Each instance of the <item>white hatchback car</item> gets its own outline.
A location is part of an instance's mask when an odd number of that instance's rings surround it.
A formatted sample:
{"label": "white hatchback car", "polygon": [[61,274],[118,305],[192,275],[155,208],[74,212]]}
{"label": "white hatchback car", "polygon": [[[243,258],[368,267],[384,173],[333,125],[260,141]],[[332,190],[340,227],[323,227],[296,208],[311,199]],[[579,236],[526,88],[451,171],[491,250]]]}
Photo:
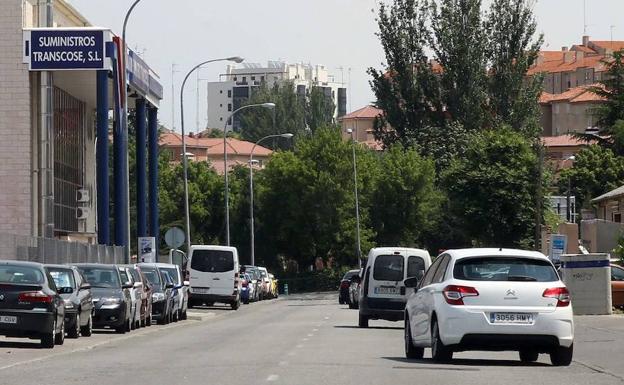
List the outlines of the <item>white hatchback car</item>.
{"label": "white hatchback car", "polygon": [[436,259],[420,282],[410,278],[405,280],[408,297],[405,312],[405,349],[407,358],[423,358],[424,347],[431,347],[433,359],[437,361],[450,361],[454,351],[477,350],[493,351],[518,350],[521,362],[537,361],[539,353],[549,353],[552,364],[558,366],[568,366],[572,361],[574,333],[573,313],[568,290],[560,279],[552,263],[542,254],[537,252],[507,249],[476,249],[447,250]]}

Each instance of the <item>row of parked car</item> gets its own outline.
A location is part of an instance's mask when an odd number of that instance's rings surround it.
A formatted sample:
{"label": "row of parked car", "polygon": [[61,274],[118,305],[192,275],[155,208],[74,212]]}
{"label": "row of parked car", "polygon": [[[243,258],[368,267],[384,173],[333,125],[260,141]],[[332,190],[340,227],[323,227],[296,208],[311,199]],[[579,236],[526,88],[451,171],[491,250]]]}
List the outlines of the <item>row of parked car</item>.
{"label": "row of parked car", "polygon": [[143,263],[127,265],[92,264],[58,265],[46,265],[32,262],[14,261],[0,261],[0,335],[41,340],[42,347],[51,348],[64,343],[65,336],[72,338],[91,335],[94,328],[110,328],[119,333],[125,333],[137,328],[151,326],[154,320],[161,325],[186,319],[189,301],[189,283],[182,280],[182,271],[178,265],[159,263]]}
{"label": "row of parked car", "polygon": [[[491,249],[477,248],[446,251],[433,260],[426,250],[403,248],[373,248],[370,252],[364,269],[347,271],[340,284],[339,303],[348,303],[350,308],[359,309],[358,324],[359,328],[367,328],[371,319],[379,319],[404,322],[404,342],[406,358],[422,359],[425,348],[430,348],[433,360],[450,361],[454,352],[470,350],[486,350],[491,351],[518,350],[521,362],[535,362],[541,353],[549,354],[553,366],[568,366],[572,361],[574,341],[574,321],[570,295],[552,262],[540,252],[509,249]],[[616,274],[620,272],[617,268],[611,271]]]}

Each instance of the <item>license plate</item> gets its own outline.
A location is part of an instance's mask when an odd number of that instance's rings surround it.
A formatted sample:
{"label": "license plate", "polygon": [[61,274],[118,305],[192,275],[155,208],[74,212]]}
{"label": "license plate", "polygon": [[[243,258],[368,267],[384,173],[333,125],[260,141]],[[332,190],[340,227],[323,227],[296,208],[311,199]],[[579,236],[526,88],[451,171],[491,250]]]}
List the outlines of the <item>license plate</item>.
{"label": "license plate", "polygon": [[534,320],[534,314],[530,313],[490,313],[490,323],[495,324],[533,324]]}
{"label": "license plate", "polygon": [[195,294],[208,294],[209,290],[209,288],[193,288],[192,292]]}
{"label": "license plate", "polygon": [[374,293],[377,294],[382,294],[395,295],[399,294],[399,288],[397,287],[391,287],[381,286],[379,287],[375,287],[374,289]]}
{"label": "license plate", "polygon": [[0,323],[11,324],[16,324],[17,322],[17,317],[15,316],[0,316]]}

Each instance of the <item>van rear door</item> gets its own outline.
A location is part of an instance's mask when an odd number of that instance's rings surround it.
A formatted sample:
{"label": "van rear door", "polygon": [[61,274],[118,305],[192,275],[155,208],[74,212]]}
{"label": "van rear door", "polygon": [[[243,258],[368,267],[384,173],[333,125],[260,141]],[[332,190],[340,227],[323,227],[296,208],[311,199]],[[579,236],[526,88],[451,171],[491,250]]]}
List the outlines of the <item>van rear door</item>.
{"label": "van rear door", "polygon": [[234,287],[236,268],[235,257],[233,251],[227,250],[203,249],[193,249],[191,257],[190,270],[190,283],[194,293],[202,294],[221,295],[232,295]]}
{"label": "van rear door", "polygon": [[405,271],[405,257],[397,253],[392,254],[386,254],[378,255],[374,260],[369,279],[368,292],[368,296],[374,298],[385,298],[392,299],[405,298],[401,294],[401,287],[403,283]]}

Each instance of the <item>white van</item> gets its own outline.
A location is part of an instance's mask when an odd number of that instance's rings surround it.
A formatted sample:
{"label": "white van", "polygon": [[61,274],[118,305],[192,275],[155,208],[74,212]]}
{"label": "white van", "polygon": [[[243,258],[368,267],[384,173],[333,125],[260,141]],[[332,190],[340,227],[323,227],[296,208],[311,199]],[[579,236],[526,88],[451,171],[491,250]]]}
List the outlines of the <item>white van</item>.
{"label": "white van", "polygon": [[403,320],[406,300],[404,281],[406,278],[417,277],[421,278],[431,263],[431,258],[427,250],[396,247],[382,247],[370,249],[366,266],[362,274],[362,281],[360,285],[359,302],[359,327],[366,328],[370,319],[382,319],[392,321]]}
{"label": "white van", "polygon": [[239,259],[237,249],[233,247],[209,245],[193,245],[190,249],[188,260],[189,284],[189,307],[197,306],[203,304],[210,306],[216,302],[229,304],[236,311],[240,305]]}

